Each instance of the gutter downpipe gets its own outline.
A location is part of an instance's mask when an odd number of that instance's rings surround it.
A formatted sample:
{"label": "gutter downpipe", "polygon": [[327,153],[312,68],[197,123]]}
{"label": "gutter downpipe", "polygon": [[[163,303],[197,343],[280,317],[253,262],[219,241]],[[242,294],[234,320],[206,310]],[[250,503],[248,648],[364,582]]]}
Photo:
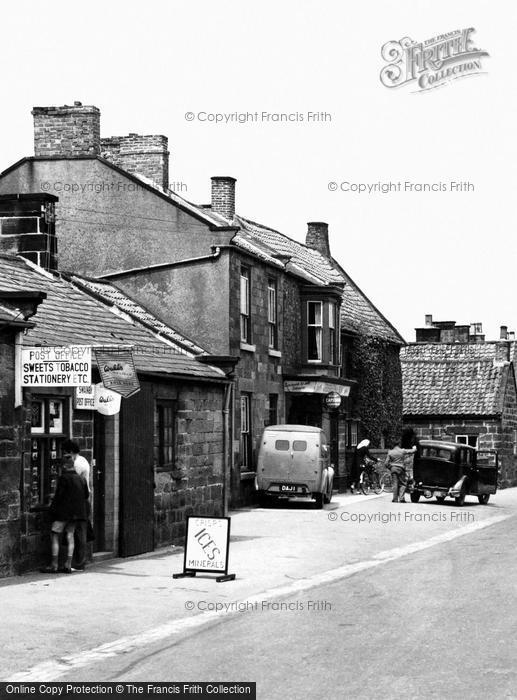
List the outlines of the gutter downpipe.
{"label": "gutter downpipe", "polygon": [[229,416],[233,393],[233,382],[228,382],[226,385],[223,408],[223,514],[226,518],[228,514],[229,493],[231,482],[231,475],[232,459],[229,460],[229,452],[232,442],[230,438],[230,423]]}

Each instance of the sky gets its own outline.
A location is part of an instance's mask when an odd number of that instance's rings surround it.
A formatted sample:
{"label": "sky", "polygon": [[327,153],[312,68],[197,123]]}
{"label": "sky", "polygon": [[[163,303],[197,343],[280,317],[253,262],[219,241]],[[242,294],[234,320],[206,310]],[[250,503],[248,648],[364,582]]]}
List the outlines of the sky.
{"label": "sky", "polygon": [[[33,151],[31,107],[83,103],[101,108],[101,136],[139,133],[168,135],[171,156],[170,179],[177,192],[195,203],[209,203],[211,175],[235,176],[237,212],[304,242],[308,221],[328,221],[332,254],[408,342],[414,340],[414,328],[424,325],[424,315],[460,323],[482,322],[488,339],[498,338],[500,324],[517,331],[514,291],[517,163],[516,114],[517,97],[514,50],[517,4],[509,0],[432,0],[367,0],[361,3],[338,0],[195,1],[155,0],[145,3],[90,0],[82,5],[57,0],[44,4],[20,0],[4,10],[0,48],[3,102],[0,136],[0,171]],[[418,43],[469,27],[471,44],[489,54],[477,59],[480,66],[433,89],[422,90],[415,80],[392,88],[381,83],[380,72],[387,64],[380,52],[386,43],[407,38]],[[378,191],[375,183],[393,183],[389,192]],[[439,191],[416,191],[423,184]],[[450,183],[466,183],[461,190]]]}

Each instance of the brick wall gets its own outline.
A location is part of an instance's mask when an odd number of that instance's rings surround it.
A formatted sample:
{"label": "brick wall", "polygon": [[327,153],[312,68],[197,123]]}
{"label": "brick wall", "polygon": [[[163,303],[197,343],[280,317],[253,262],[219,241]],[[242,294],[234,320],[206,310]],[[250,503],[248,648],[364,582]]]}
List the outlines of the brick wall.
{"label": "brick wall", "polygon": [[34,150],[36,156],[54,156],[73,157],[89,155],[94,156],[100,154],[100,112],[98,108],[93,106],[84,106],[79,102],[75,102],[73,106],[66,105],[58,107],[34,107],[32,113],[34,120]]}
{"label": "brick wall", "polygon": [[[178,386],[154,385],[153,390],[157,399],[174,400],[176,404],[176,460],[171,468],[157,469],[155,473],[155,547],[173,543],[183,544],[187,515],[198,515],[219,517],[223,515],[223,419],[222,415],[224,387],[207,384],[199,385],[185,383]],[[155,410],[155,463],[158,464],[158,414]]]}
{"label": "brick wall", "polygon": [[141,135],[132,133],[126,136],[114,136],[101,139],[101,156],[130,173],[147,177],[164,189],[168,189],[169,183],[169,162],[168,139],[162,135]]}

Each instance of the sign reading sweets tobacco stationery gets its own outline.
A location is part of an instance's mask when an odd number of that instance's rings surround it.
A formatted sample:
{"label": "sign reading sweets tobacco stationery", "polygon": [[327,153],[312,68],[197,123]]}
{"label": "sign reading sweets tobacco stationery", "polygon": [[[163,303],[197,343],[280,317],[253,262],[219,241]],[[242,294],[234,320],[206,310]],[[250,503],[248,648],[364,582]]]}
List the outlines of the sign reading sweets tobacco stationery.
{"label": "sign reading sweets tobacco stationery", "polygon": [[78,386],[87,386],[91,384],[91,346],[74,345],[72,346],[27,346],[21,348],[21,387],[38,387],[61,386],[65,387]]}
{"label": "sign reading sweets tobacco stationery", "polygon": [[104,387],[118,393],[125,398],[128,398],[140,390],[140,387],[137,375],[131,350],[129,349],[95,349],[95,356]]}

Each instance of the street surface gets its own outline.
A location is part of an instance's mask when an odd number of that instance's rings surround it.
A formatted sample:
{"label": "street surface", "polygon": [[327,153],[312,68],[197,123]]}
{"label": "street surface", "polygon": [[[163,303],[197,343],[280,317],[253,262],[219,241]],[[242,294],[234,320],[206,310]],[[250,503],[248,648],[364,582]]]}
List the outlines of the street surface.
{"label": "street surface", "polygon": [[26,582],[0,586],[3,620],[9,646],[0,652],[3,681],[256,681],[258,698],[505,698],[517,698],[517,559],[515,552],[517,489],[499,492],[486,507],[470,497],[463,508],[424,500],[417,504],[391,504],[391,496],[369,497],[338,496],[320,512],[302,501],[275,508],[234,512],[229,570],[238,574],[234,582],[216,583],[211,577],[172,580],[171,574],[182,570],[182,553],[168,552],[96,565],[86,572],[68,577],[29,576]]}

